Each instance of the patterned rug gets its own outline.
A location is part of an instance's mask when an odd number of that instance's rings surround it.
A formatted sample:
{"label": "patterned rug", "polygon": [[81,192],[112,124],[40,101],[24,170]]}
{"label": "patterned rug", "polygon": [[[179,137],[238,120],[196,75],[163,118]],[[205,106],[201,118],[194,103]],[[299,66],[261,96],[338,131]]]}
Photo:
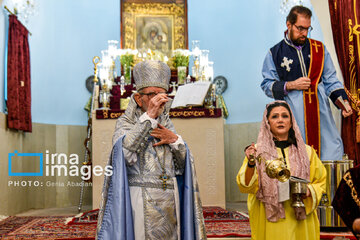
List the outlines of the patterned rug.
{"label": "patterned rug", "polygon": [[203,207],[203,214],[205,221],[216,221],[229,222],[227,221],[234,222],[241,221],[248,222],[249,220],[248,216],[246,214],[236,211],[234,211],[226,210],[220,207],[210,206],[206,206],[208,207]]}
{"label": "patterned rug", "polygon": [[65,222],[68,217],[64,216],[44,217],[14,217],[12,216],[0,222],[0,239],[13,240],[11,239],[38,240],[49,240],[70,239],[74,239],[81,240],[94,239],[95,235],[96,225],[92,224],[88,224],[68,225]]}
{"label": "patterned rug", "polygon": [[[207,235],[209,238],[214,237],[248,237],[252,234],[250,233],[249,220],[246,214],[235,211],[229,211],[224,209],[220,207],[203,207],[203,213],[205,221],[205,226],[207,231]],[[73,218],[68,224],[97,224],[97,216],[98,210],[92,210],[81,215]]]}
{"label": "patterned rug", "polygon": [[235,237],[250,237],[251,235],[250,227],[249,223],[249,219],[246,214],[236,211],[229,211],[219,207],[203,207],[203,213],[205,221],[205,225],[208,238]]}
{"label": "patterned rug", "polygon": [[78,215],[74,217],[68,222],[66,223],[69,225],[86,224],[97,224],[97,220],[98,214],[99,209],[95,209]]}
{"label": "patterned rug", "polygon": [[[8,240],[13,239],[18,239],[31,240],[29,239],[43,240],[47,239],[52,240],[93,240],[95,236],[98,210],[93,210],[74,217],[61,216],[47,217],[9,217],[0,222],[0,238]],[[247,216],[239,212],[226,210],[218,207],[204,207],[204,215],[207,232],[208,237],[243,236],[250,236],[250,230]]]}
{"label": "patterned rug", "polygon": [[[61,216],[47,217],[9,217],[2,221],[0,221],[0,239],[9,240],[17,239],[30,240],[94,240],[95,235],[98,210],[93,210],[74,217]],[[204,207],[203,210],[206,230],[208,238],[237,237],[250,237],[251,235],[249,220],[246,214],[235,211],[230,211],[217,207]],[[352,240],[352,239],[356,239],[350,232],[346,233],[329,233],[321,232],[321,239],[332,239],[337,236],[342,236]]]}

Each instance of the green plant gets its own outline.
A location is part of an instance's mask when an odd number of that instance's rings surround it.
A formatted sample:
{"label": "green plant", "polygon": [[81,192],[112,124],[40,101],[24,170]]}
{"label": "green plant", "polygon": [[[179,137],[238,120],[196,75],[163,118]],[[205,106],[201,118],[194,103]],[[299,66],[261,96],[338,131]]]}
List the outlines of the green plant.
{"label": "green plant", "polygon": [[128,85],[131,81],[131,68],[134,64],[134,55],[132,54],[123,54],[125,55],[121,55],[120,60],[121,64],[123,68],[125,80]]}
{"label": "green plant", "polygon": [[189,64],[189,56],[182,55],[181,53],[175,53],[173,57],[173,64],[175,68],[179,67],[180,66],[186,66],[186,68]]}
{"label": "green plant", "polygon": [[133,66],[134,62],[134,55],[132,54],[123,54],[125,55],[121,55],[120,60],[121,64],[124,66],[125,63],[128,66]]}

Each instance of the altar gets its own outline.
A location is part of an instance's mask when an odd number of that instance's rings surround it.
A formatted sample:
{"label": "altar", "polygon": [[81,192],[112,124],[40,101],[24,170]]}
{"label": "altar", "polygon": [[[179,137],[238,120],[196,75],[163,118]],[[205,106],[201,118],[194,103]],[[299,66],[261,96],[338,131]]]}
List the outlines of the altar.
{"label": "altar", "polygon": [[[225,196],[224,137],[224,120],[221,116],[216,118],[172,118],[172,121],[175,126],[177,133],[181,135],[188,145],[194,157],[195,165],[200,191],[201,198],[203,206],[218,206],[225,208],[226,201]],[[92,114],[93,119],[92,128],[92,162],[93,166],[98,165],[104,167],[108,160],[110,154],[112,143],[112,137],[115,127],[116,119],[97,119],[95,110]],[[102,176],[93,176],[93,209],[99,208],[104,177]]]}

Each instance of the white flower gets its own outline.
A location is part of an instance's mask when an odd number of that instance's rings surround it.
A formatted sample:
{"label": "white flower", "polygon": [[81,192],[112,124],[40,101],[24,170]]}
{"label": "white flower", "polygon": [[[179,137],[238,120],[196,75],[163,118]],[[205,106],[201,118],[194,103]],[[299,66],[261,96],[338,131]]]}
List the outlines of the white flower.
{"label": "white flower", "polygon": [[185,49],[175,49],[177,50],[173,50],[172,55],[175,56],[173,55],[178,55],[189,56],[191,54],[189,50]]}
{"label": "white flower", "polygon": [[138,50],[136,49],[118,49],[118,55],[136,55],[138,54]]}

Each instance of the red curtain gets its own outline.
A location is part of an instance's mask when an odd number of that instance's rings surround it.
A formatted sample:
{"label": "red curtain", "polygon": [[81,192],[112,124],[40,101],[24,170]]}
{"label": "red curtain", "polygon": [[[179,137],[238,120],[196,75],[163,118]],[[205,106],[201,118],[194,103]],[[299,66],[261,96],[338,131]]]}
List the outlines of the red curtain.
{"label": "red curtain", "polygon": [[[359,100],[359,94],[357,90],[359,89],[360,65],[360,0],[329,0],[329,5],[331,20],[334,41],[339,63],[343,74],[345,87],[352,93],[351,95]],[[356,125],[357,115],[355,111],[354,114],[350,117],[342,119],[342,136],[344,143],[344,151],[349,155],[349,159],[354,159],[356,165],[360,163],[360,145],[356,139]]]}
{"label": "red curtain", "polygon": [[8,124],[8,128],[16,129],[30,132],[32,131],[31,108],[31,91],[30,68],[30,59],[28,37],[28,31],[17,18],[15,15],[9,15],[9,22],[8,45],[7,82],[7,92],[8,100],[7,98],[8,119],[7,117]]}

